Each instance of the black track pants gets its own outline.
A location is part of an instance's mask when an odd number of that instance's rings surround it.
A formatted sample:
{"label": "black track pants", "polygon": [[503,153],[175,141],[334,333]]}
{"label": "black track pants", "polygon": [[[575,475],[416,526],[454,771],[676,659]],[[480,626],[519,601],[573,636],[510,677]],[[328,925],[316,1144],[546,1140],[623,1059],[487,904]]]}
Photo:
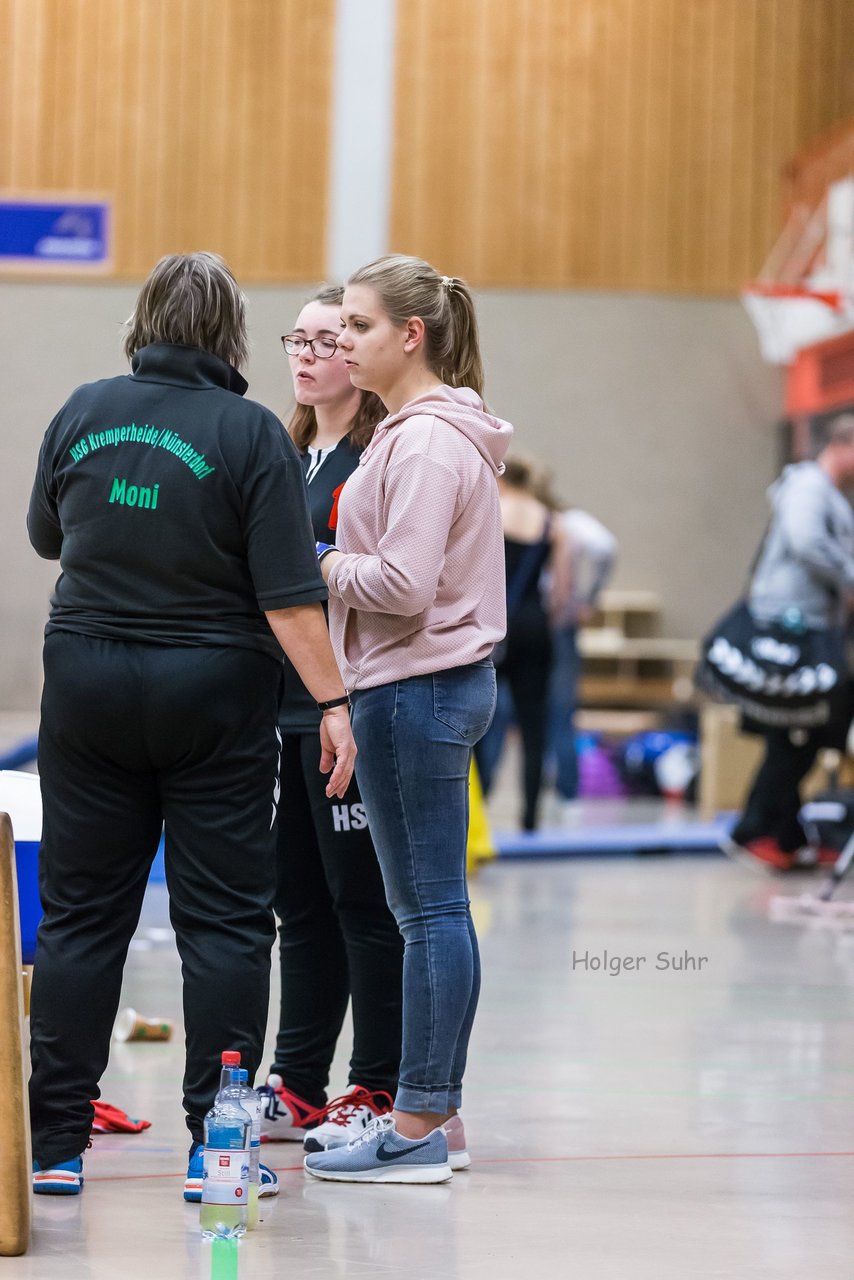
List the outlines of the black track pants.
{"label": "black track pants", "polygon": [[45,678],[39,748],[44,820],[40,859],[40,888],[45,914],[39,930],[32,995],[30,1103],[34,1158],[43,1165],[75,1157],[86,1147],[99,1080],[106,1065],[128,946],[137,924],[146,883],[164,820],[166,828],[166,868],[171,916],[182,961],[187,1058],[183,1092],[188,1128],[197,1140],[217,1087],[222,1049],[239,1049],[251,1080],[260,1064],[268,1005],[275,869],[274,793],[278,768],[277,703],[281,674],[279,665],[261,654],[237,648],[163,647],[53,632],[44,643]]}
{"label": "black track pants", "polygon": [[552,654],[552,641],[547,618],[539,603],[525,605],[509,623],[506,658],[496,670],[500,688],[498,710],[490,728],[475,748],[475,755],[484,794],[489,795],[508,723],[502,722],[501,707],[507,703],[501,694],[509,690],[522,742],[522,785],[524,804],[521,826],[526,830],[534,830],[538,821],[538,809],[547,739],[548,699]]}
{"label": "black track pants", "polygon": [[354,1038],[348,1083],[395,1093],[400,1063],[403,941],[387,904],[379,866],[355,780],[342,800],[324,795],[328,777],[319,773],[320,747],[317,732],[283,735],[283,745],[276,911],[280,918],[281,1010],[273,1071],[280,1073],[286,1086],[313,1106],[325,1103],[329,1071],[348,1003],[352,996]]}
{"label": "black track pants", "polygon": [[732,834],[737,843],[744,844],[761,837],[773,837],[785,852],[794,852],[807,841],[798,817],[801,804],[800,785],[814,763],[822,746],[816,734],[804,734],[804,741],[792,741],[788,730],[774,729],[766,732],[766,753],[754,779],[745,810]]}
{"label": "black track pants", "polygon": [[765,755],[754,778],[745,808],[731,835],[741,845],[762,837],[773,837],[785,852],[793,852],[806,843],[806,836],[798,817],[801,804],[800,786],[822,749],[845,750],[847,736],[854,712],[854,682],[847,680],[834,705],[833,716],[828,724],[809,731],[791,731],[784,729],[766,729],[762,731],[765,739]]}

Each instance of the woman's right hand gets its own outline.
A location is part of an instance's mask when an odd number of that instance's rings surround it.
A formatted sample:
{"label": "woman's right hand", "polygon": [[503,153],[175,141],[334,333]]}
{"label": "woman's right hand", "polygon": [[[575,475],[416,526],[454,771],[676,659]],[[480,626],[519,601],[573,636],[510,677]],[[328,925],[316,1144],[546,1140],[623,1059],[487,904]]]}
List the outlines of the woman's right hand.
{"label": "woman's right hand", "polygon": [[342,706],[323,711],[320,728],[320,738],[322,751],[319,769],[323,773],[328,773],[332,770],[330,779],[326,787],[327,798],[337,797],[344,798],[352,778],[357,750],[351,729],[348,706]]}

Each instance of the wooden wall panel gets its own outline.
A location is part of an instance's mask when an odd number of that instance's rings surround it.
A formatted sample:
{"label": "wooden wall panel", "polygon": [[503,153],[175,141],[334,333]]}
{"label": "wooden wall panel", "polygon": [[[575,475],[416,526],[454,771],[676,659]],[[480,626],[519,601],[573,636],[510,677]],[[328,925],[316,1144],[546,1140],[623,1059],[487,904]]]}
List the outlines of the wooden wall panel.
{"label": "wooden wall panel", "polygon": [[139,279],[162,253],[208,248],[223,253],[243,282],[318,279],[324,271],[334,12],[334,0],[0,0],[0,188],[25,192],[52,190],[105,194],[114,200],[115,274]]}
{"label": "wooden wall panel", "polygon": [[728,293],[756,274],[781,230],[781,168],[797,151],[854,112],[854,3],[850,0],[466,0],[399,0],[398,13],[396,136],[391,237],[396,250],[415,252],[480,284],[605,287]]}

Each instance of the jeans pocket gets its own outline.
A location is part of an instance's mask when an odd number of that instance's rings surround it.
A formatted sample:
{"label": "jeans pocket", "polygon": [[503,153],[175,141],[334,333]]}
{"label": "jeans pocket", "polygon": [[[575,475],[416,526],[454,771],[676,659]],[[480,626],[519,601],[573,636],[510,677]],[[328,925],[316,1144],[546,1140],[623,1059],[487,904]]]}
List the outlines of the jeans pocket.
{"label": "jeans pocket", "polygon": [[470,747],[474,746],[486,732],[494,716],[497,694],[494,666],[489,662],[433,674],[434,717],[450,728]]}

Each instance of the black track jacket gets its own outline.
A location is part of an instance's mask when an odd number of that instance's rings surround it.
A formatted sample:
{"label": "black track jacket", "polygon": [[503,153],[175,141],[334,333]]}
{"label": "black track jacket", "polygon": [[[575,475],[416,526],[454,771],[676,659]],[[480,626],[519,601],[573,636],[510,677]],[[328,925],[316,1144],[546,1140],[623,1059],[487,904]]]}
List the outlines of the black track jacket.
{"label": "black track jacket", "polygon": [[[310,512],[316,540],[334,544],[336,537],[338,500],[348,478],[357,468],[362,451],[354,446],[346,435],[325,459],[312,477],[308,487]],[[290,662],[286,658],[284,696],[280,713],[280,722],[284,732],[307,732],[317,728],[321,717],[314,702]],[[309,455],[305,454],[302,459],[305,470],[309,468]]]}
{"label": "black track jacket", "polygon": [[40,556],[60,561],[62,572],[53,594],[46,634],[59,629],[112,639],[170,645],[221,645],[251,648],[279,660],[282,653],[262,611],[324,601],[327,592],[318,568],[300,456],[274,413],[243,397],[248,385],[236,370],[208,352],[176,345],[156,344],[140,349],[132,359],[132,373],[79,387],[50,424],[42,445],[28,516],[29,539]]}

